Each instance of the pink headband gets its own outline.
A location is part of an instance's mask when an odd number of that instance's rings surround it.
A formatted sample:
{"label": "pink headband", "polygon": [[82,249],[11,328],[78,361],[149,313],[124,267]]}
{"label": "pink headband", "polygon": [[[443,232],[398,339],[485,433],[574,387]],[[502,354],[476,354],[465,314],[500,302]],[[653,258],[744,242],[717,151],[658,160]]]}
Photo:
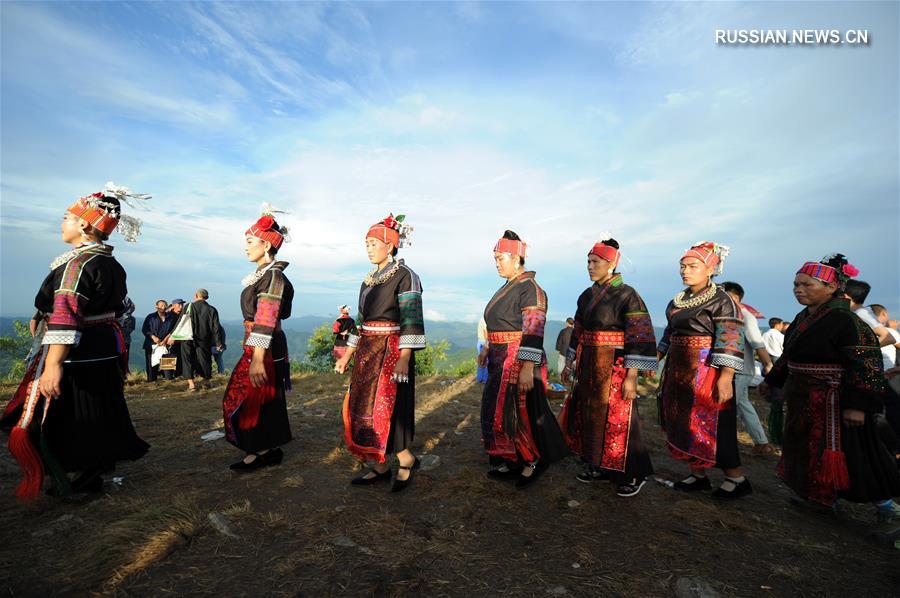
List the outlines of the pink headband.
{"label": "pink headband", "polygon": [[496,252],[507,253],[521,257],[526,257],[526,253],[527,245],[523,241],[500,238],[493,249]]}
{"label": "pink headband", "polygon": [[597,242],[592,248],[587,255],[594,255],[612,264],[612,268],[615,269],[618,265],[620,254],[619,250],[609,245],[607,245],[602,242]]}

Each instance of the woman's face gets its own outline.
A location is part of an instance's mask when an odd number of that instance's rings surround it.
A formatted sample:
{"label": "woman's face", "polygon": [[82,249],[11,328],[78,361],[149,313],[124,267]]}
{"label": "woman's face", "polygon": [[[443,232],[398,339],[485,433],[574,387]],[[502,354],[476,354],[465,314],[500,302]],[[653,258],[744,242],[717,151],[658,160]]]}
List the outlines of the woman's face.
{"label": "woman's face", "polygon": [[251,235],[246,235],[245,240],[245,254],[247,255],[248,261],[258,263],[262,260],[271,247],[271,243]]}
{"label": "woman's face", "polygon": [[495,266],[501,278],[509,279],[517,275],[520,271],[519,256],[507,253],[494,251]]}
{"label": "woman's face", "polygon": [[87,223],[67,210],[64,215],[61,225],[61,235],[63,243],[71,244],[83,241],[82,230],[86,229]]}
{"label": "woman's face", "polygon": [[378,265],[384,263],[392,253],[394,247],[391,243],[386,243],[373,237],[367,237],[365,241],[366,252],[370,263]]}
{"label": "woman's face", "polygon": [[592,254],[588,256],[587,268],[590,280],[595,282],[600,281],[606,278],[612,269],[612,265],[610,262]]}
{"label": "woman's face", "polygon": [[837,289],[837,285],[833,283],[826,284],[821,281],[803,273],[798,273],[795,277],[793,285],[794,296],[800,304],[808,306],[816,306],[824,303],[831,299]]}
{"label": "woman's face", "polygon": [[700,259],[693,257],[684,257],[680,263],[680,272],[683,284],[689,287],[694,287],[703,284],[707,284],[713,273],[713,268],[707,265]]}

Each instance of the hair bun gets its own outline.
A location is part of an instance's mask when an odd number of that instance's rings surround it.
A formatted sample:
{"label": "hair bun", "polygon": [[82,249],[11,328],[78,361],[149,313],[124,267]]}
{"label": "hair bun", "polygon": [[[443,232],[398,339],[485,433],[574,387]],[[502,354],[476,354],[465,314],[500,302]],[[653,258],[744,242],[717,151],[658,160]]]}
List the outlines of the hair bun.
{"label": "hair bun", "polygon": [[521,241],[521,238],[514,232],[510,230],[505,230],[505,231],[502,238],[517,241]]}

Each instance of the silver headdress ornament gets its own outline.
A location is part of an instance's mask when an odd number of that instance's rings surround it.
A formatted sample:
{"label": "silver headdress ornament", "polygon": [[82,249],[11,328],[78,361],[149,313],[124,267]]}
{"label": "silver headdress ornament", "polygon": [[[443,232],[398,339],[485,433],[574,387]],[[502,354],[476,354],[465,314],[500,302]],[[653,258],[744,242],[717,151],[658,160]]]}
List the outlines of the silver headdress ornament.
{"label": "silver headdress ornament", "polygon": [[[268,202],[264,202],[261,204],[260,211],[262,216],[269,216],[275,219],[275,214],[290,214],[290,212],[276,208]],[[289,232],[289,227],[279,224],[279,232],[284,238],[284,242],[293,242]]]}
{"label": "silver headdress ornament", "polygon": [[[713,242],[702,240],[693,244],[691,248],[701,246],[705,244],[709,244],[713,245],[713,252],[718,258],[718,262],[714,269],[712,276],[717,276],[722,274],[724,270],[725,259],[730,255],[730,247]],[[690,247],[689,249],[685,251],[690,251]]]}
{"label": "silver headdress ornament", "polygon": [[599,233],[597,243],[604,243],[609,240],[614,238],[611,232],[604,230]]}
{"label": "silver headdress ornament", "polygon": [[398,248],[410,247],[412,245],[411,240],[411,236],[415,228],[405,222],[406,215],[401,214],[395,217],[391,214],[383,223],[398,232],[399,236],[399,244]]}
{"label": "silver headdress ornament", "polygon": [[101,192],[104,197],[117,199],[119,203],[118,208],[113,204],[104,201],[100,198],[90,197],[85,199],[92,205],[100,207],[109,213],[118,212],[118,224],[116,229],[127,242],[136,243],[138,237],[141,233],[142,220],[122,213],[121,207],[122,203],[136,209],[148,209],[141,202],[151,199],[152,195],[132,193],[128,187],[117,185],[111,181],[106,183],[105,189]]}

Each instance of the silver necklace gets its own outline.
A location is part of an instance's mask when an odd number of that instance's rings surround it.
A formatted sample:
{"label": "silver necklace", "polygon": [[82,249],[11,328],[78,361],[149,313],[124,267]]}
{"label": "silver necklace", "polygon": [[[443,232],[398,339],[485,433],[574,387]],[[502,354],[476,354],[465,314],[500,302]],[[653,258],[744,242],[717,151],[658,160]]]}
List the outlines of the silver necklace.
{"label": "silver necklace", "polygon": [[713,297],[717,290],[717,286],[715,283],[711,283],[707,290],[689,299],[685,300],[688,290],[684,290],[678,293],[673,299],[674,306],[680,309],[684,309],[697,307],[705,303]]}

